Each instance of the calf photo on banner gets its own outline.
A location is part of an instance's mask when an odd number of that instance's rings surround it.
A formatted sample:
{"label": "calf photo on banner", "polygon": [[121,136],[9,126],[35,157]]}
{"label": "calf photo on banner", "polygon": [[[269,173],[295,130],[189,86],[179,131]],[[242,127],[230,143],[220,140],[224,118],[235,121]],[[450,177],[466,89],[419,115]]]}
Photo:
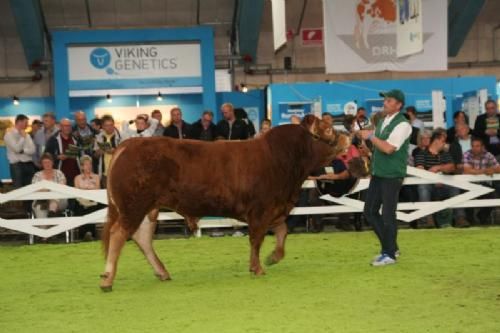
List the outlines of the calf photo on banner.
{"label": "calf photo on banner", "polygon": [[[447,1],[441,0],[421,0],[422,10],[415,9],[415,3],[421,2],[416,0],[401,1],[403,6],[398,7],[398,0],[324,0],[324,28],[326,73],[335,73],[372,72],[389,70],[396,71],[414,71],[447,70]],[[398,57],[398,39],[397,35],[398,8],[403,8],[402,19],[406,20],[406,8],[408,8],[408,30],[413,32],[413,39],[419,19],[423,27],[423,51],[418,50],[416,55],[413,47],[417,44],[412,43],[411,49],[403,46],[410,56]]]}
{"label": "calf photo on banner", "polygon": [[402,57],[422,52],[424,48],[423,41],[423,29],[422,6],[422,0],[398,0],[397,12],[398,16],[397,23],[397,58]]}

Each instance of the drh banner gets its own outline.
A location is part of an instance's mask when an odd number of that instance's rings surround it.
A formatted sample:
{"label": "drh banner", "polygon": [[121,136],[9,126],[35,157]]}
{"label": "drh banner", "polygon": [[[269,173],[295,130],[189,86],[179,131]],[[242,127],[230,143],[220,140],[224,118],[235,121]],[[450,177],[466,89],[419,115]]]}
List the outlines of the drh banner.
{"label": "drh banner", "polygon": [[397,21],[397,56],[398,58],[418,53],[424,50],[423,36],[422,11],[422,0],[399,0],[397,4],[397,12],[398,16]]}
{"label": "drh banner", "polygon": [[397,2],[405,0],[324,0],[325,63],[327,73],[373,72],[386,70],[399,71],[414,71],[447,70],[447,0],[422,0],[422,10],[421,16],[423,27],[423,51],[417,54],[398,58],[397,53]]}

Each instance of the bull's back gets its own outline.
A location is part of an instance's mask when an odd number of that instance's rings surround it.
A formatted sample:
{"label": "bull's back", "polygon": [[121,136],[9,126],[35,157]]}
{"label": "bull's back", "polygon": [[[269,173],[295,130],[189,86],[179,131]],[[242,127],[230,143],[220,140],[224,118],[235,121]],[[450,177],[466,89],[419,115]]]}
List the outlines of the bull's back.
{"label": "bull's back", "polygon": [[141,192],[160,200],[162,205],[175,210],[182,214],[197,216],[210,215],[234,216],[242,214],[244,207],[243,202],[247,200],[253,190],[262,180],[271,158],[264,141],[259,139],[237,142],[224,141],[208,142],[189,140],[179,140],[161,137],[131,139],[123,143],[115,153],[109,175],[109,191],[113,197],[129,194],[123,198],[127,201],[132,197],[139,201]]}

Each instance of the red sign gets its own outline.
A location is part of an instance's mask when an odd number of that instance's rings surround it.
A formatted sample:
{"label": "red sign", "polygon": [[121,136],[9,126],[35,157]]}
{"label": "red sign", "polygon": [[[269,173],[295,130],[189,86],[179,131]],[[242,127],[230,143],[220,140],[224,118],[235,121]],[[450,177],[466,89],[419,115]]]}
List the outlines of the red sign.
{"label": "red sign", "polygon": [[323,44],[323,29],[321,28],[314,28],[310,29],[302,29],[301,31],[301,35],[302,45],[305,46],[322,46]]}

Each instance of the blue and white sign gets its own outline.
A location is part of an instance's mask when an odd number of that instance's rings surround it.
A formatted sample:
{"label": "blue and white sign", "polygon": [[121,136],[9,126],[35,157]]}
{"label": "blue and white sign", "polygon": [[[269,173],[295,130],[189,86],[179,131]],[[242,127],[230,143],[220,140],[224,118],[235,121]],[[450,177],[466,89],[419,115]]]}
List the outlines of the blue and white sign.
{"label": "blue and white sign", "polygon": [[172,86],[200,86],[202,73],[201,66],[201,52],[199,43],[184,43],[180,44],[158,44],[95,46],[69,46],[68,51],[70,90],[94,89],[101,84],[105,79],[109,88],[125,88],[129,85],[139,85],[143,87]]}
{"label": "blue and white sign", "polygon": [[339,103],[333,103],[331,104],[326,104],[326,112],[329,113],[334,116],[341,115],[343,115],[343,104]]}
{"label": "blue and white sign", "polygon": [[415,107],[417,110],[417,112],[425,112],[431,110],[432,110],[432,100],[430,99],[417,99],[415,102]]}

